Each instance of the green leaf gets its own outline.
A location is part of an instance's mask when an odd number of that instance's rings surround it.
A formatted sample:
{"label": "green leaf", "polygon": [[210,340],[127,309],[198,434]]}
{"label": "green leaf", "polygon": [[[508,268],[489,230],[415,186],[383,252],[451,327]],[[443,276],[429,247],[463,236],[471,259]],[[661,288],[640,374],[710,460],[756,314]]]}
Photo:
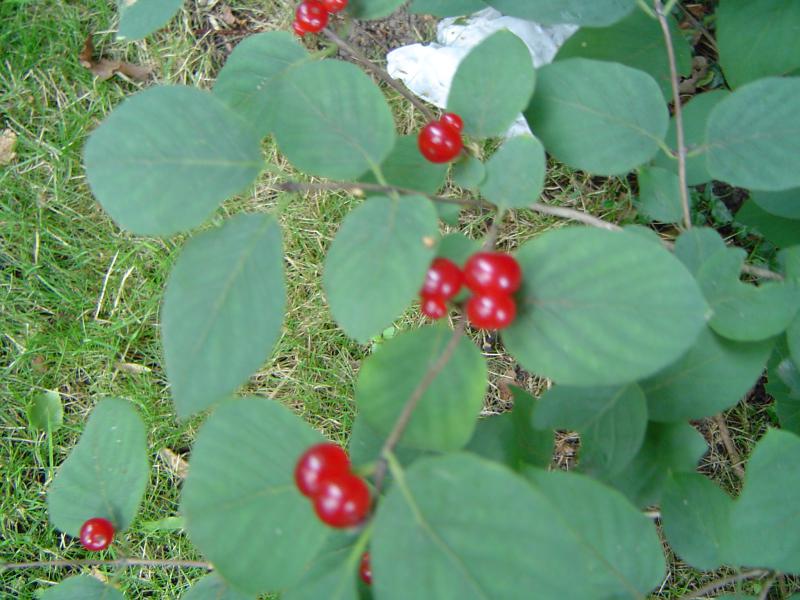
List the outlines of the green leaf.
{"label": "green leaf", "polygon": [[281,596],[282,600],[358,600],[357,575],[361,552],[354,553],[354,545],[355,537],[347,532],[331,536],[327,544],[315,558],[304,574],[301,581],[284,592]]}
{"label": "green leaf", "polygon": [[501,30],[487,38],[471,50],[459,65],[452,82],[447,101],[447,110],[461,116],[464,122],[464,132],[468,135],[481,138],[498,136],[504,133],[528,104],[534,90],[535,74],[530,53],[524,42],[508,30]]}
{"label": "green leaf", "polygon": [[773,215],[787,219],[800,219],[800,187],[779,192],[768,192],[754,191],[751,195],[752,201],[763,210]]}
{"label": "green leaf", "polygon": [[534,137],[525,135],[511,138],[491,157],[486,165],[486,178],[480,186],[480,192],[488,200],[501,207],[523,208],[536,202],[543,189],[546,166],[546,159],[543,145]]}
{"label": "green leaf", "polygon": [[800,285],[800,245],[787,248],[778,252],[778,261],[781,273],[789,280],[794,282]]}
{"label": "green leaf", "polygon": [[90,188],[103,207],[120,226],[136,234],[166,236],[198,226],[226,199],[250,185],[263,166],[258,136],[228,107],[208,92],[181,86],[157,86],[125,99],[90,136],[84,151],[84,163]]}
{"label": "green leaf", "polygon": [[78,443],[61,466],[47,494],[48,513],[51,523],[59,530],[76,538],[85,521],[94,517],[106,518],[114,524],[116,531],[123,531],[128,528],[136,514],[147,484],[149,471],[145,427],[137,412],[129,402],[115,398],[105,398],[94,407]]}
{"label": "green leaf", "polygon": [[636,204],[640,212],[649,219],[663,223],[679,223],[683,217],[683,212],[680,195],[680,183],[677,175],[667,170],[656,167],[643,167],[638,172],[639,194]]}
{"label": "green leaf", "polygon": [[379,88],[363,71],[353,64],[335,60],[325,60],[303,64],[292,69],[285,75],[276,100],[275,113],[292,117],[276,119],[273,124],[274,134],[280,149],[297,168],[309,174],[338,179],[353,180],[384,161],[391,151],[395,143],[394,121],[386,100]]}
{"label": "green leaf", "polygon": [[534,133],[543,141],[545,148],[559,160],[573,167],[601,175],[617,175],[624,174],[651,159],[656,154],[668,128],[668,113],[658,84],[646,73],[620,64],[583,59],[568,59],[539,68],[537,90],[530,105],[525,112],[525,116]]}
{"label": "green leaf", "polygon": [[731,525],[730,516],[733,505],[733,501],[718,485],[699,473],[674,473],[667,477],[661,501],[662,524],[665,535],[671,546],[684,562],[703,570],[714,570],[726,563],[726,552],[730,545]]}
{"label": "green leaf", "polygon": [[[360,413],[353,423],[348,443],[348,454],[353,465],[361,467],[374,463],[380,456],[382,448],[387,436],[377,431]],[[404,466],[409,465],[419,458],[429,454],[429,452],[406,446],[401,443],[396,446],[393,452],[399,463]]]}
{"label": "green leaf", "polygon": [[120,16],[119,30],[117,35],[118,39],[134,40],[143,38],[167,24],[182,6],[184,0],[116,0]]}
{"label": "green leaf", "polygon": [[800,312],[798,314],[788,328],[786,333],[787,337],[787,341],[791,357],[796,365],[800,366]]}
{"label": "green leaf", "polygon": [[735,88],[754,80],[773,75],[785,75],[800,67],[800,50],[797,33],[800,26],[800,4],[791,0],[728,0],[720,4],[717,10],[716,34],[721,65],[727,81],[731,87]]}
{"label": "green leaf", "polygon": [[611,25],[628,15],[634,8],[635,0],[538,0],[534,2],[521,2],[517,0],[484,0],[488,4],[504,14],[536,22],[543,25],[550,25],[567,23],[585,26],[601,27]]}
{"label": "green leaf", "polygon": [[623,493],[638,507],[645,507],[660,503],[661,498],[666,479],[670,473],[681,473],[694,472],[701,457],[708,449],[707,443],[701,434],[687,423],[658,423],[650,422],[642,447],[631,463],[621,472],[603,479],[608,483]]}
{"label": "green leaf", "polygon": [[800,522],[797,518],[797,503],[792,500],[800,494],[800,438],[792,433],[771,429],[758,443],[749,459],[742,493],[735,503],[731,513],[732,533],[731,553],[735,556],[735,564],[769,568],[788,573],[800,573]]}
{"label": "green leaf", "polygon": [[[710,181],[712,177],[708,170],[706,156],[708,148],[706,134],[708,120],[713,109],[724,99],[731,95],[728,90],[714,90],[696,95],[686,104],[682,108],[685,147],[690,155],[686,157],[686,164],[687,184],[691,186],[698,185]],[[664,152],[659,152],[653,164],[677,174],[678,170],[678,162],[676,158],[667,156]],[[677,131],[676,122],[673,117],[670,121],[665,141],[675,154],[677,154]]]}
{"label": "green leaf", "polygon": [[715,230],[707,227],[696,227],[683,232],[677,239],[674,248],[674,255],[685,265],[692,275],[696,276],[703,265],[719,251],[724,251],[726,247],[725,242]]}
{"label": "green leaf", "polygon": [[704,325],[707,306],[696,283],[680,262],[665,249],[636,234],[578,227],[546,232],[522,246],[516,255],[523,272],[523,287],[517,295],[518,313],[515,322],[502,334],[506,347],[526,369],[565,385],[602,386],[622,384],[653,374],[673,362],[688,350]]}
{"label": "green leaf", "polygon": [[515,470],[521,470],[525,465],[546,468],[552,461],[554,441],[553,432],[537,430],[532,427],[533,417],[537,408],[537,402],[535,398],[523,390],[514,386],[508,386],[514,398],[513,411],[484,418],[478,421],[474,434],[465,449],[490,460],[502,463]]}
{"label": "green leaf", "polygon": [[435,202],[435,207],[438,217],[442,222],[452,226],[458,226],[461,210],[461,206],[457,204],[439,202]]}
{"label": "green leaf", "polygon": [[30,428],[34,430],[43,431],[50,435],[62,427],[63,423],[63,408],[60,394],[55,391],[47,391],[36,396],[28,408],[27,412],[27,416]]}
{"label": "green leaf", "polygon": [[717,414],[735,405],[759,379],[773,345],[773,340],[746,343],[729,340],[719,336],[709,329],[704,327],[692,348],[678,360],[657,374],[643,381],[641,385],[647,398],[650,419],[656,421],[669,421],[674,422],[699,419]]}
{"label": "green leaf", "polygon": [[747,200],[736,214],[736,221],[752,229],[766,239],[779,247],[784,248],[800,244],[800,219],[789,219],[776,216],[762,209],[753,200]]}
{"label": "green leaf", "polygon": [[724,99],[712,111],[708,121],[707,138],[708,148],[707,159],[709,172],[713,177],[736,186],[768,191],[779,191],[800,186],[800,124],[797,119],[800,114],[800,78],[767,78],[750,83],[740,88]]}
{"label": "green leaf", "polygon": [[436,256],[447,258],[462,268],[468,259],[481,248],[481,242],[468,238],[463,234],[459,232],[454,232],[443,237],[436,252]]}
{"label": "green leaf", "polygon": [[[419,150],[416,135],[398,137],[395,145],[390,154],[381,165],[381,170],[384,178],[389,185],[415,190],[428,194],[434,194],[444,185],[447,173],[447,165],[434,163],[426,160]],[[368,172],[359,179],[365,182],[378,183],[374,173]]]}
{"label": "green leaf", "polygon": [[486,8],[486,4],[481,0],[413,0],[410,7],[410,12],[430,14],[440,17],[447,17],[467,15]]}
{"label": "green leaf", "polygon": [[404,311],[417,296],[435,252],[435,245],[426,243],[438,239],[438,225],[436,212],[430,201],[423,197],[405,196],[393,201],[380,195],[368,199],[345,218],[328,252],[323,272],[323,285],[333,317],[346,333],[363,344],[379,333]]}
{"label": "green leaf", "polygon": [[[635,10],[631,14],[609,27],[584,27],[571,36],[558,51],[555,61],[572,58],[585,58],[620,63],[650,74],[660,86],[665,98],[672,98],[669,63],[662,31],[657,20],[652,18],[641,10]],[[674,19],[668,18],[671,36],[676,55],[678,74],[690,75],[692,65],[691,48],[685,37],[681,34]]]}
{"label": "green leaf", "polygon": [[181,600],[254,600],[254,596],[244,594],[231,588],[223,579],[216,574],[213,573],[202,578],[198,581],[182,596]]}
{"label": "green leaf", "polygon": [[47,589],[41,596],[42,600],[123,600],[124,598],[121,592],[109,585],[105,584],[94,577],[82,575],[68,578],[56,585]]}
{"label": "green leaf", "polygon": [[663,557],[653,525],[615,493],[573,474],[542,473],[534,486],[504,467],[469,454],[452,454],[418,461],[390,491],[376,514],[371,547],[375,597],[385,600],[462,600],[554,598],[640,598],[660,581],[664,570]]}
{"label": "green leaf", "polygon": [[[406,429],[402,440],[405,445],[420,449],[448,451],[463,447],[469,440],[473,432],[487,386],[487,367],[481,353],[469,339],[462,337],[458,342],[452,355],[424,393]],[[440,360],[453,336],[452,331],[443,324],[403,333],[385,343],[380,351],[369,356],[362,364],[357,383],[355,398],[361,414],[383,437],[390,432],[408,400],[431,367]]]}
{"label": "green leaf", "polygon": [[777,414],[781,427],[796,434],[800,435],[800,370],[792,359],[781,356],[775,365],[771,364],[768,373],[768,382],[765,387],[767,393],[773,397]]}
{"label": "green leaf", "polygon": [[166,289],[162,314],[162,332],[166,369],[178,416],[184,418],[230,395],[267,360],[281,332],[286,299],[280,227],[271,215],[243,214],[229,219],[223,226],[195,236],[186,244],[170,275]]}
{"label": "green leaf", "polygon": [[581,433],[580,468],[585,472],[612,474],[620,471],[629,464],[642,445],[647,427],[647,405],[641,389],[636,383],[619,387],[591,388],[556,385],[543,394],[533,419],[534,426],[538,428],[564,429]]}
{"label": "green leaf", "polygon": [[308,53],[290,33],[282,31],[271,31],[246,37],[234,50],[227,59],[217,78],[213,88],[214,94],[245,119],[261,138],[272,131],[274,122],[281,116],[277,109],[276,99],[284,76],[292,69],[308,59]]}
{"label": "green leaf", "polygon": [[346,11],[355,18],[363,20],[384,18],[388,16],[398,9],[404,4],[406,0],[350,0]]}
{"label": "green leaf", "polygon": [[727,248],[713,255],[699,270],[697,279],[713,311],[709,326],[723,337],[739,341],[757,341],[767,339],[784,331],[794,319],[800,305],[800,288],[792,282],[767,282],[757,287],[740,281],[739,276],[746,253],[743,249]]}
{"label": "green leaf", "polygon": [[296,582],[327,539],[329,529],[316,518],[311,504],[296,488],[293,476],[296,461],[309,446],[322,441],[321,435],[280,404],[263,398],[245,398],[224,403],[210,416],[198,433],[192,454],[189,473],[182,492],[181,512],[186,518],[187,530],[192,541],[213,564],[220,575],[241,592],[253,595],[282,589]]}
{"label": "green leaf", "polygon": [[456,162],[453,166],[452,174],[453,182],[458,186],[466,189],[477,190],[486,177],[486,167],[481,161],[471,155],[467,155]]}

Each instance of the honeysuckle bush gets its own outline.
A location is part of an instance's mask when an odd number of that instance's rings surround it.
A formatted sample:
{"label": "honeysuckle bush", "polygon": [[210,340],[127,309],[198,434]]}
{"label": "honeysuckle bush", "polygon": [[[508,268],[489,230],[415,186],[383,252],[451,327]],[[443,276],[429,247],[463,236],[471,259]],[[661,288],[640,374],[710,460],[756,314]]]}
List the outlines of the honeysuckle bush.
{"label": "honeysuckle bush", "polygon": [[[487,7],[544,24],[571,23],[581,26],[549,65],[535,69],[525,44],[508,30],[495,33],[474,48],[457,69],[446,109],[461,116],[469,143],[502,136],[521,111],[534,134],[507,139],[492,156],[464,155],[451,167],[426,162],[417,149],[415,132],[399,133],[382,87],[355,64],[309,52],[299,38],[282,31],[255,34],[235,48],[210,91],[171,85],[152,86],[122,102],[92,134],[85,148],[86,175],[93,194],[121,229],[144,236],[169,236],[201,227],[222,202],[252,185],[266,165],[261,144],[269,136],[293,167],[361,199],[343,221],[324,262],[322,285],[334,320],[350,338],[366,344],[413,305],[432,259],[444,256],[461,265],[484,244],[456,232],[442,237],[440,218],[452,220],[453,210],[436,195],[450,174],[468,203],[496,211],[549,210],[539,202],[546,175],[546,156],[597,176],[637,175],[639,221],[660,227],[615,226],[572,211],[566,216],[599,226],[573,225],[536,235],[513,252],[523,271],[515,321],[500,333],[504,348],[523,368],[554,383],[539,399],[514,387],[512,412],[479,420],[487,387],[487,362],[463,330],[463,316],[398,334],[363,361],[355,387],[356,418],[348,448],[354,469],[372,484],[373,510],[361,527],[340,531],[323,525],[293,483],[294,463],[323,436],[278,402],[236,393],[269,358],[281,331],[286,303],[282,231],[273,213],[240,214],[190,237],[171,272],[160,312],[164,363],[178,419],[208,414],[195,440],[181,502],[186,532],[214,569],[184,595],[187,600],[252,598],[271,591],[286,599],[643,599],[664,580],[666,566],[656,522],[643,509],[658,507],[665,538],[681,559],[699,570],[746,569],[741,576],[800,573],[800,315],[800,4],[794,0],[722,0],[715,16],[721,85],[697,94],[670,117],[677,75],[690,75],[692,47],[677,26],[673,3],[620,0],[415,0],[411,9],[443,16],[465,14]],[[122,537],[136,516],[149,476],[146,428],[130,401],[109,397],[99,401],[47,494],[51,524],[74,537],[88,518],[108,518]],[[716,415],[736,404],[766,371],[780,422],[756,443],[736,498],[696,469],[708,443],[689,422]],[[775,260],[758,268],[718,230],[693,225],[691,187],[714,181],[749,190],[749,199],[735,216],[775,246]],[[120,36],[135,40],[162,25],[181,6],[179,0],[121,1]],[[71,578],[45,592],[45,598],[123,598],[113,586],[84,576]],[[555,430],[567,429],[582,436],[578,465],[570,472],[550,470]],[[400,7],[404,0],[353,0],[328,33],[348,19],[381,19]],[[369,589],[356,577],[362,554],[369,550],[374,580]]]}

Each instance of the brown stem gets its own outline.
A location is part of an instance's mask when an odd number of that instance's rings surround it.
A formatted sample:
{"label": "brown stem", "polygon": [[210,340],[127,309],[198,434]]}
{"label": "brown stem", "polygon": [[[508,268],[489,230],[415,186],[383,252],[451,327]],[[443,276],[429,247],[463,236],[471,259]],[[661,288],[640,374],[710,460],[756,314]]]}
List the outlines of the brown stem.
{"label": "brown stem", "polygon": [[615,224],[593,216],[581,211],[567,208],[548,205],[536,202],[528,208],[536,212],[569,220],[580,222],[595,227],[615,231],[621,230],[621,227]]}
{"label": "brown stem", "polygon": [[690,595],[681,599],[684,600],[692,600],[701,598],[710,593],[734,583],[750,579],[761,577],[769,574],[769,571],[761,569],[752,569],[754,570],[740,572],[740,573],[713,581],[695,591]]}
{"label": "brown stem", "polygon": [[783,282],[784,278],[781,274],[773,272],[767,269],[745,264],[743,264],[741,268],[741,272],[763,279],[769,279]]}
{"label": "brown stem", "polygon": [[166,559],[160,560],[139,559],[127,558],[125,559],[110,560],[90,559],[66,560],[40,561],[13,563],[0,563],[0,571],[34,568],[63,568],[87,566],[108,566],[125,568],[130,567],[156,567],[179,568],[195,568],[212,570],[213,566],[209,562],[195,561],[173,560]]}
{"label": "brown stem", "polygon": [[387,455],[391,453],[400,440],[415,410],[424,394],[446,365],[452,358],[465,331],[466,322],[463,318],[457,322],[450,339],[439,358],[433,365],[429,367],[423,378],[411,394],[382,447],[378,461],[376,465],[374,478],[376,490],[380,493],[387,467]]}
{"label": "brown stem", "polygon": [[720,436],[731,460],[731,465],[733,470],[739,479],[743,481],[745,473],[743,469],[741,456],[735,446],[733,442],[723,415],[716,415],[713,419],[719,430]]}
{"label": "brown stem", "polygon": [[400,82],[392,77],[387,71],[377,65],[358,50],[354,48],[328,28],[323,30],[323,34],[351,56],[357,60],[366,68],[371,71],[383,81],[394,89],[405,98],[423,114],[428,122],[437,120],[437,118],[430,109],[426,106]]}
{"label": "brown stem", "polygon": [[686,165],[686,150],[685,139],[676,60],[674,49],[668,23],[661,0],[654,0],[655,11],[664,36],[670,70],[670,78],[673,95],[674,110],[677,136],[678,166],[678,172],[681,202],[683,208],[684,224],[687,230],[692,228],[687,182]]}

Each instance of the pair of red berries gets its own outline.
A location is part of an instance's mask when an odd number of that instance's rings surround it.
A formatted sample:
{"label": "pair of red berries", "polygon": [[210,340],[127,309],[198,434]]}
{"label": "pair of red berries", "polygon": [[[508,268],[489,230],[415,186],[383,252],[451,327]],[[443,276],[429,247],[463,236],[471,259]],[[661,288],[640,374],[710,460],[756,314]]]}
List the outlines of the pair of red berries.
{"label": "pair of red berries", "polygon": [[322,30],[327,25],[329,18],[329,14],[337,13],[345,9],[349,0],[305,0],[296,8],[295,20],[293,23],[293,29],[296,34],[301,37],[309,33],[316,33]]}
{"label": "pair of red berries", "polygon": [[418,147],[423,156],[432,163],[446,163],[459,156],[463,147],[461,132],[463,128],[463,122],[459,115],[452,113],[446,113],[437,121],[432,121],[422,128],[418,137]]}
{"label": "pair of red berries", "polygon": [[95,552],[107,549],[110,545],[113,539],[115,532],[113,524],[105,518],[96,517],[88,520],[83,524],[80,530],[79,537],[82,546],[87,550]]}
{"label": "pair of red berries", "polygon": [[348,455],[341,447],[332,443],[322,443],[310,447],[299,459],[296,465],[294,475],[296,485],[300,492],[311,499],[316,513],[321,521],[332,527],[339,528],[349,528],[361,524],[369,513],[371,502],[370,491],[365,481],[352,472]]}
{"label": "pair of red berries", "polygon": [[516,315],[516,305],[512,296],[520,287],[522,275],[518,262],[510,255],[498,252],[478,252],[470,257],[465,264],[463,271],[453,262],[445,258],[438,258],[433,261],[426,275],[426,279],[420,292],[421,300],[421,312],[433,320],[444,317],[447,313],[446,302],[457,295],[463,285],[467,286],[473,293],[466,305],[467,318],[478,329],[503,329],[512,323]]}

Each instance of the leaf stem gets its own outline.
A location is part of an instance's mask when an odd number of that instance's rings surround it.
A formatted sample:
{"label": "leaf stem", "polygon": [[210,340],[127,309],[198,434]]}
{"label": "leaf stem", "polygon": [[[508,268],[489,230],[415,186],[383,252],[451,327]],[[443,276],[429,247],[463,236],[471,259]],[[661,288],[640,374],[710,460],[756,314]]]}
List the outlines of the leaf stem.
{"label": "leaf stem", "polygon": [[734,575],[721,578],[706,585],[691,593],[692,594],[681,599],[683,600],[691,600],[703,598],[708,594],[731,584],[750,579],[766,576],[771,572],[763,569],[755,569],[747,571],[743,571]]}
{"label": "leaf stem", "polygon": [[209,562],[165,559],[157,560],[125,558],[112,560],[90,559],[39,561],[12,563],[0,563],[0,572],[8,570],[17,570],[33,568],[66,568],[88,566],[106,566],[126,568],[133,567],[156,567],[179,568],[196,568],[208,570],[213,570],[213,566]]}
{"label": "leaf stem", "polygon": [[736,448],[731,436],[723,415],[720,414],[713,417],[713,422],[717,425],[722,441],[731,460],[731,467],[734,472],[741,482],[743,481],[745,473],[742,467],[742,461],[741,456]]}
{"label": "leaf stem", "polygon": [[[665,10],[661,0],[654,0],[655,12],[664,36],[670,70],[670,79],[673,95],[674,112],[677,136],[677,146],[678,172],[681,204],[683,209],[684,225],[687,230],[692,228],[686,170],[686,148],[676,60],[674,48],[668,22]],[[675,3],[669,0],[669,7]]]}
{"label": "leaf stem", "polygon": [[357,60],[366,68],[405,98],[423,114],[428,122],[438,119],[429,108],[424,104],[400,82],[392,77],[387,71],[377,65],[358,50],[354,48],[342,39],[331,30],[327,28],[322,31],[324,35],[352,57]]}

